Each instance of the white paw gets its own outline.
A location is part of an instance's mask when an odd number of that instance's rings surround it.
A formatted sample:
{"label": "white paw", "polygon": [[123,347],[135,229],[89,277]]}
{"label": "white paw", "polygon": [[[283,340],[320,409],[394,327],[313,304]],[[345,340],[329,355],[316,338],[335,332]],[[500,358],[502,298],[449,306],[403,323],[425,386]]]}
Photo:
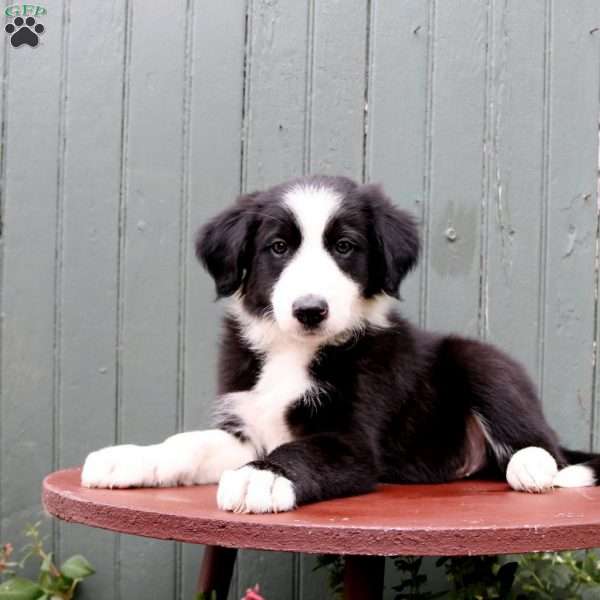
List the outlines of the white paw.
{"label": "white paw", "polygon": [[539,493],[547,491],[553,487],[555,478],[558,472],[557,463],[550,453],[543,449],[538,447],[527,447],[516,452],[510,459],[506,472],[506,477],[507,481],[512,488],[518,491],[523,491],[535,493]]}
{"label": "white paw", "polygon": [[115,487],[167,487],[211,483],[216,483],[225,469],[237,468],[256,458],[255,451],[249,444],[245,444],[223,430],[210,430],[180,433],[167,438],[163,443],[149,446],[123,445],[110,447],[91,453],[86,460],[83,469],[81,478],[83,486],[108,488]]}
{"label": "white paw", "polygon": [[585,487],[594,486],[596,483],[593,469],[584,465],[571,465],[560,470],[554,479],[554,486],[566,488],[579,487]]}
{"label": "white paw", "polygon": [[119,445],[102,449],[89,454],[84,464],[81,476],[81,482],[84,487],[118,488],[150,486],[156,485],[156,472],[158,460],[158,453],[155,446]]}
{"label": "white paw", "polygon": [[295,494],[292,482],[283,476],[278,476],[268,470],[261,470],[250,466],[246,466],[239,469],[225,471],[222,475],[219,483],[217,495],[217,503],[220,509],[234,512],[257,513],[281,512],[293,509],[295,505]]}

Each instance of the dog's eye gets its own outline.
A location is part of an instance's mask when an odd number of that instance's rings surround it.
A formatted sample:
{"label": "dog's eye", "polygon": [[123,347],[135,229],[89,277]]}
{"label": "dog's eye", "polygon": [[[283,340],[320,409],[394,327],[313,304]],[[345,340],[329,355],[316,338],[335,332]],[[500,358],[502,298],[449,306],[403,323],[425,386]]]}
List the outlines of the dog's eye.
{"label": "dog's eye", "polygon": [[270,247],[272,252],[277,255],[282,255],[286,253],[288,249],[288,246],[286,242],[280,239],[278,239],[273,242]]}
{"label": "dog's eye", "polygon": [[346,239],[341,239],[336,242],[335,247],[336,252],[342,255],[346,255],[350,253],[353,248],[353,243]]}

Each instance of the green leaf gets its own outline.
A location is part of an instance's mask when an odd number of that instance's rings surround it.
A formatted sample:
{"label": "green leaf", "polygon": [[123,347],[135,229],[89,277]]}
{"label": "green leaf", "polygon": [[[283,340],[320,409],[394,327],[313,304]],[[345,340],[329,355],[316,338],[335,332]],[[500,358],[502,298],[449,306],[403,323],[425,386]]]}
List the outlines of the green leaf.
{"label": "green leaf", "polygon": [[46,591],[47,591],[52,584],[54,580],[53,576],[48,572],[40,572],[40,575],[38,579],[38,583],[39,587]]}
{"label": "green leaf", "polygon": [[53,558],[53,553],[48,553],[50,554],[47,554],[42,563],[40,567],[40,571],[44,573],[49,573],[51,569]]}
{"label": "green leaf", "polygon": [[69,591],[73,584],[73,579],[67,577],[63,575],[58,577],[54,577],[48,573],[44,573],[40,575],[39,586],[43,589],[45,593],[50,595],[57,594],[59,597],[63,597],[64,593]]}
{"label": "green leaf", "polygon": [[35,583],[26,579],[18,577],[13,577],[0,585],[0,600],[36,600],[44,594],[43,590]]}
{"label": "green leaf", "polygon": [[95,570],[86,558],[80,555],[74,555],[68,559],[61,565],[60,570],[63,575],[72,579],[83,579],[95,573]]}
{"label": "green leaf", "polygon": [[398,585],[392,587],[393,590],[398,592],[402,592],[403,591],[411,585],[411,581],[407,579],[405,580],[404,580]]}

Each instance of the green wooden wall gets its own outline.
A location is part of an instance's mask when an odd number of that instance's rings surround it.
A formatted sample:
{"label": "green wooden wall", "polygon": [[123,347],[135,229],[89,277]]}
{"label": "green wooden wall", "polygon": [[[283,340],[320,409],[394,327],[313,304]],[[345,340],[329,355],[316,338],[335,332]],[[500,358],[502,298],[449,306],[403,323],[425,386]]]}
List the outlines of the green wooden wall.
{"label": "green wooden wall", "polygon": [[[207,425],[214,388],[213,372],[220,308],[214,304],[212,284],[194,261],[191,240],[197,226],[240,193],[307,172],[339,173],[383,183],[396,202],[420,216],[425,258],[404,289],[404,310],[421,325],[491,339],[523,361],[539,384],[548,417],[570,446],[600,448],[599,381],[595,357],[597,343],[599,225],[597,195],[600,46],[600,2],[593,0],[175,0],[171,2],[47,0],[46,30],[37,49],[0,44],[1,91],[0,166],[1,200],[0,539],[13,541],[26,522],[38,519],[40,479],[53,469],[80,463],[88,451],[119,441],[154,442],[178,430]],[[116,535],[45,520],[49,541],[60,556],[76,551],[89,555],[99,572],[86,586],[85,599],[191,598],[201,549]],[[260,581],[268,599],[323,599],[324,576],[313,574],[311,557],[242,551],[235,577],[234,599],[247,586]]]}

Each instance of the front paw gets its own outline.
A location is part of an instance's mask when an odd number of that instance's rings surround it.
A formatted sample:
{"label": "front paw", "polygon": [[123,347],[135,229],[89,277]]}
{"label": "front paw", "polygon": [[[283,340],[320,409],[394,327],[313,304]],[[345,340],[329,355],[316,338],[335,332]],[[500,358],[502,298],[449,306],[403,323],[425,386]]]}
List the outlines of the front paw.
{"label": "front paw", "polygon": [[514,490],[535,493],[542,493],[551,489],[554,485],[554,481],[558,472],[557,463],[550,453],[542,448],[533,446],[521,449],[512,456],[507,466],[506,477],[508,483]]}
{"label": "front paw", "polygon": [[287,478],[277,475],[269,470],[258,469],[251,466],[245,466],[239,469],[225,471],[222,475],[219,483],[217,495],[217,503],[220,509],[234,512],[257,513],[282,512],[292,510],[296,503],[295,494],[292,482]]}
{"label": "front paw", "polygon": [[158,455],[153,446],[121,445],[102,449],[89,454],[84,464],[81,475],[81,482],[84,487],[111,488],[146,487],[157,485],[157,477]]}

